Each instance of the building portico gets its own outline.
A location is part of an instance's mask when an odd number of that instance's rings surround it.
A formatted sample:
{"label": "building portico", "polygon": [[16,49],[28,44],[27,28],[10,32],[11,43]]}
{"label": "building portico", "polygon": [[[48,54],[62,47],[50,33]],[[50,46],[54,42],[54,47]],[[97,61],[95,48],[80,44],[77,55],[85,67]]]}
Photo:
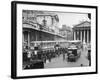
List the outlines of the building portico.
{"label": "building portico", "polygon": [[91,23],[87,21],[86,21],[84,22],[83,22],[79,24],[74,26],[73,29],[73,33],[74,37],[73,35],[74,40],[81,40],[82,42],[89,43],[91,42],[91,24],[90,26]]}

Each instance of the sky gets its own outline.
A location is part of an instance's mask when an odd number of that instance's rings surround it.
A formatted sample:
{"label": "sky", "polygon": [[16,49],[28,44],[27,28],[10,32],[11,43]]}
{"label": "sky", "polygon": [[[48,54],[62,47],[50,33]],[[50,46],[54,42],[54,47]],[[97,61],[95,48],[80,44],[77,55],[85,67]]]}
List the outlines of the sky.
{"label": "sky", "polygon": [[[72,12],[52,12],[52,11],[35,11],[33,10],[35,12],[36,15],[37,13],[43,14],[43,12],[47,14],[49,13],[49,14],[55,14],[58,15],[58,18],[59,18],[58,28],[61,28],[62,27],[62,25],[65,25],[70,27],[73,27],[73,25],[79,24],[80,23],[80,21],[91,21],[89,20],[88,15],[87,13],[78,13],[78,12],[73,12],[73,13]],[[41,22],[41,21],[40,21]],[[50,21],[51,22],[51,21]],[[51,24],[51,23],[50,24]]]}
{"label": "sky", "polygon": [[88,14],[84,13],[83,14],[81,13],[57,13],[59,18],[59,28],[63,27],[61,26],[64,25],[68,26],[73,27],[73,25],[79,24],[81,20],[82,22],[84,20],[85,22],[85,20],[89,21]]}

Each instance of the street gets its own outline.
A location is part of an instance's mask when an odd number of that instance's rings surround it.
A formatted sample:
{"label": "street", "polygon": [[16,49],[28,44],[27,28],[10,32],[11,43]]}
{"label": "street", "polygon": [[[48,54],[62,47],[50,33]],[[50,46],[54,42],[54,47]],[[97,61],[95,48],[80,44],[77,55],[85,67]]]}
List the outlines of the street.
{"label": "street", "polygon": [[85,50],[81,50],[81,55],[79,59],[75,62],[68,62],[67,59],[67,54],[65,60],[63,60],[63,55],[62,54],[58,57],[52,59],[51,62],[46,62],[48,63],[44,64],[44,68],[56,68],[69,67],[76,67],[85,66],[89,66],[89,62],[87,58],[86,59],[86,55],[87,51]]}

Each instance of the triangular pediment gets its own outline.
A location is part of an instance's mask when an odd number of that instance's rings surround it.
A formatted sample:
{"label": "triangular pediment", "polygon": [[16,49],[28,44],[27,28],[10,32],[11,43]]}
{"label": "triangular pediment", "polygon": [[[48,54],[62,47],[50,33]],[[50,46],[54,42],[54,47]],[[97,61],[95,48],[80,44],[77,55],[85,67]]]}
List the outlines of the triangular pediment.
{"label": "triangular pediment", "polygon": [[91,26],[91,22],[87,21],[83,22],[81,22],[81,23],[74,26],[75,27],[90,27]]}

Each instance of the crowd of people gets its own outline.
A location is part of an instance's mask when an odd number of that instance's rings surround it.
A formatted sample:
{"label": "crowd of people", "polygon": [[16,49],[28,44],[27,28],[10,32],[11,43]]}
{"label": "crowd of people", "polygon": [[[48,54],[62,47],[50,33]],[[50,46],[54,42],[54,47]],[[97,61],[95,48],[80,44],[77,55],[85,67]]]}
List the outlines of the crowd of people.
{"label": "crowd of people", "polygon": [[[42,62],[46,63],[46,61],[51,62],[51,59],[57,57],[59,57],[62,53],[63,55],[63,59],[65,59],[65,55],[67,52],[67,48],[59,48],[57,49],[53,48],[55,49],[42,50],[38,50],[36,55],[34,52],[34,51],[29,52],[29,51],[24,52],[23,55],[23,61],[27,61],[34,60],[38,59],[44,61]],[[31,56],[28,56],[29,55]]]}
{"label": "crowd of people", "polygon": [[[47,49],[41,49],[37,50],[36,54],[34,50],[30,50],[29,48],[25,49],[25,51],[23,51],[23,62],[28,62],[28,63],[32,61],[35,62],[33,61],[38,61],[39,60],[43,62],[43,64],[45,64],[49,62],[52,62],[52,59],[58,57],[62,54],[63,56],[63,60],[67,59],[66,58],[66,55],[68,55],[68,48],[59,47],[57,48],[53,47],[55,48]],[[91,61],[90,57],[91,57],[89,52],[88,51],[89,55],[88,53],[89,67],[91,65]],[[84,49],[82,45],[81,48],[82,49]],[[78,45],[78,47],[79,47],[79,46]],[[77,52],[76,51],[76,53],[77,53]],[[74,52],[74,54],[75,54],[75,53]]]}

